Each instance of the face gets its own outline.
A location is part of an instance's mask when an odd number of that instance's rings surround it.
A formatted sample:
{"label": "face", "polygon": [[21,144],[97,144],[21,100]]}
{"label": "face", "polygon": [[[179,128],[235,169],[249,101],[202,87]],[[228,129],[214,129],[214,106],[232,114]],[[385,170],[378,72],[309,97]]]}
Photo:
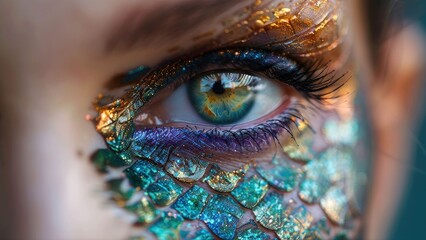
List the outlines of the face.
{"label": "face", "polygon": [[[356,238],[368,221],[367,233],[375,239],[387,228],[376,224],[377,210],[391,212],[394,202],[386,200],[390,193],[375,195],[375,189],[392,182],[389,177],[401,176],[391,168],[384,173],[370,170],[373,162],[384,163],[374,146],[392,147],[394,156],[405,154],[402,142],[384,143],[381,139],[397,138],[403,140],[402,132],[383,136],[390,129],[382,127],[384,110],[369,112],[371,108],[380,109],[388,100],[392,106],[400,99],[398,91],[389,99],[380,98],[380,87],[374,87],[376,72],[371,63],[365,25],[361,24],[358,4],[340,1],[128,1],[98,3],[74,0],[61,2],[47,1],[28,4],[6,3],[6,9],[14,13],[0,26],[10,33],[10,44],[3,46],[1,58],[11,70],[1,71],[2,79],[17,79],[12,82],[1,82],[11,90],[2,94],[14,119],[19,130],[4,129],[12,144],[11,159],[21,159],[11,165],[10,180],[18,170],[24,175],[10,199],[19,199],[20,215],[11,210],[11,226],[27,212],[28,232],[33,236],[44,237],[174,239],[215,238],[278,239]],[[372,189],[370,208],[364,207],[368,189]],[[399,38],[413,39],[411,31],[392,40],[399,44]],[[396,71],[395,78],[404,78],[405,72]],[[400,107],[397,115],[407,116]],[[392,53],[391,43],[385,51]],[[407,125],[411,121],[400,117]],[[42,187],[34,191],[34,184]],[[30,204],[37,204],[37,212]]]}

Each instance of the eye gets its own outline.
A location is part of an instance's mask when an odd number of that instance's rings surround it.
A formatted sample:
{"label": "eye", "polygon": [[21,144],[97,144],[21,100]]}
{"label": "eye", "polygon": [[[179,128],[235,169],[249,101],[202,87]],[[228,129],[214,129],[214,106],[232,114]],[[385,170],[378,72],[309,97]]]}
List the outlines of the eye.
{"label": "eye", "polygon": [[257,76],[251,73],[232,71],[211,72],[203,73],[197,76],[173,90],[166,91],[160,99],[154,100],[150,107],[140,113],[135,122],[140,125],[148,125],[155,124],[159,125],[172,124],[192,124],[201,125],[205,127],[212,126],[225,126],[229,125],[237,128],[241,124],[255,124],[256,120],[264,117],[268,117],[288,103],[290,90],[288,86],[275,80],[271,80],[265,77]]}
{"label": "eye", "polygon": [[[277,146],[280,139],[286,139],[292,135],[293,127],[297,127],[297,121],[307,122],[305,117],[313,103],[327,99],[327,95],[339,89],[341,77],[336,77],[335,73],[326,65],[298,62],[286,56],[259,49],[231,49],[209,52],[194,58],[185,59],[160,66],[145,75],[142,80],[119,99],[107,105],[100,107],[97,128],[105,137],[107,144],[116,151],[126,150],[125,159],[131,160],[131,156],[150,158],[163,164],[172,153],[179,157],[198,158],[214,161],[222,154],[234,154],[235,160],[241,160],[240,154],[260,152],[272,146]],[[205,149],[211,149],[212,153],[206,153]]]}

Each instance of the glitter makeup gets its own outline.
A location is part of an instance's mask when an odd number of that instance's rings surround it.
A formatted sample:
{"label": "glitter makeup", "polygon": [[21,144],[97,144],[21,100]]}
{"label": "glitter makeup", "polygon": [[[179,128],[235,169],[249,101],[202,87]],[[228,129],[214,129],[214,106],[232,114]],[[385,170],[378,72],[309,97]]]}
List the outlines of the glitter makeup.
{"label": "glitter makeup", "polygon": [[[367,159],[361,159],[363,133],[355,110],[348,115],[340,113],[331,100],[339,99],[339,90],[356,91],[353,86],[347,88],[345,74],[331,67],[332,56],[339,54],[345,29],[341,19],[340,1],[261,1],[257,0],[223,23],[223,33],[215,38],[211,44],[214,48],[170,60],[152,68],[138,67],[144,74],[125,94],[105,104],[105,99],[99,99],[97,106],[96,130],[104,137],[108,149],[99,149],[93,156],[92,160],[98,170],[106,174],[119,170],[124,174],[110,178],[108,185],[116,204],[135,216],[137,227],[146,230],[142,237],[162,239],[326,239],[343,236],[354,238],[361,228],[360,212],[355,205],[359,190],[365,183],[365,169],[359,166]],[[163,115],[154,115],[148,111],[157,107],[159,95],[165,97],[184,84],[188,84],[186,112],[189,108],[204,122],[190,121],[182,123]],[[279,104],[261,106],[266,110],[264,115],[255,117],[253,121],[238,122],[256,108],[256,90],[267,80],[289,90],[279,96],[271,95]],[[353,99],[347,98],[349,104],[354,104]],[[177,109],[165,109],[166,113]]]}

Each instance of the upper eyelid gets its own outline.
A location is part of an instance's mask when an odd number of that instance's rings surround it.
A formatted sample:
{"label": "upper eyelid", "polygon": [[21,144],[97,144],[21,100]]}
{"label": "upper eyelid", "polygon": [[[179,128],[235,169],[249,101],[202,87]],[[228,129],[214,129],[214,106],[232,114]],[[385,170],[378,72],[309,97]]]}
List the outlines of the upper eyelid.
{"label": "upper eyelid", "polygon": [[[111,140],[110,147],[114,148],[119,151],[125,149],[131,141],[131,136],[135,126],[131,123],[137,111],[153,96],[164,87],[182,77],[186,70],[185,64],[180,62],[163,67],[157,71],[152,71],[145,79],[135,86],[122,97],[107,105],[98,107],[99,115],[96,120],[97,122],[97,130],[107,138]],[[321,81],[323,78],[317,78],[319,84],[316,89],[323,90],[320,88],[335,84],[335,76],[326,74],[327,81]],[[310,78],[303,78],[304,87],[307,87],[315,83],[310,81]],[[209,62],[221,61],[209,55],[203,55]],[[230,56],[238,52],[238,57],[245,52],[236,50],[229,52]],[[311,95],[315,100],[321,100],[321,95]],[[311,71],[301,75],[302,78],[307,74],[314,74],[315,71]],[[261,55],[254,58],[259,61],[264,60]],[[122,129],[122,131],[116,131],[117,128]],[[193,60],[187,60],[190,64]],[[259,62],[251,63],[255,65]],[[274,65],[269,64],[269,68]],[[289,63],[293,62],[287,59]],[[295,73],[301,73],[296,70]],[[162,77],[167,79],[158,79]]]}
{"label": "upper eyelid", "polygon": [[[178,33],[179,26],[174,26],[173,30],[170,31],[161,27],[166,24],[160,24],[165,18],[163,14],[161,18],[142,18],[138,12],[138,8],[134,9],[132,14],[126,14],[125,21],[117,21],[124,23],[112,24],[115,28],[107,39],[107,49],[114,49],[114,46],[122,46],[123,49],[130,47],[128,50],[135,50],[134,45],[138,45],[142,48],[156,48],[156,44],[161,41],[152,41],[151,36],[155,37],[156,35],[168,36],[163,43],[167,43],[170,39],[174,39],[170,44],[170,48],[182,49],[182,51],[167,54],[176,56],[196,50],[195,47],[201,51],[209,51],[215,48],[228,48],[239,45],[244,45],[247,47],[259,47],[259,43],[271,47],[278,45],[284,46],[290,52],[301,55],[311,55],[318,51],[329,50],[330,46],[338,45],[340,38],[335,39],[338,31],[344,28],[337,23],[340,18],[341,11],[340,3],[331,4],[327,2],[321,9],[313,10],[310,1],[303,1],[299,0],[291,3],[295,5],[284,4],[283,6],[294,11],[286,18],[277,17],[276,19],[271,19],[261,27],[256,27],[255,19],[260,19],[272,16],[272,12],[277,11],[280,1],[270,1],[274,4],[251,6],[251,13],[245,13],[247,19],[242,18],[230,25],[225,25],[214,30],[215,34],[212,34],[202,42],[190,41],[185,41],[185,46],[175,46],[179,35],[188,35],[192,33],[185,34]],[[145,32],[152,28],[153,22],[156,22],[156,29],[162,34],[148,34]],[[178,18],[180,20],[175,22],[182,22],[191,14],[187,14]],[[311,41],[316,38],[318,39],[318,44],[311,45]],[[236,36],[230,35],[230,32],[241,32],[241,34]],[[136,22],[128,20],[129,16],[135,16]],[[213,6],[219,8],[223,5],[214,3]],[[200,6],[206,10],[202,13],[210,13],[206,7]],[[321,33],[324,29],[330,33],[326,35]],[[141,39],[146,40],[144,45],[139,43]],[[227,1],[229,7],[236,4]],[[164,33],[173,33],[176,37],[170,36]],[[284,19],[287,24],[277,23]],[[156,15],[159,11],[153,11],[152,15]],[[330,26],[336,29],[330,29],[329,22],[334,23]],[[262,11],[266,13],[263,15],[257,15]],[[194,38],[201,33],[195,33]],[[222,21],[227,22],[226,16]],[[247,26],[242,22],[248,22]],[[281,35],[275,35],[278,31]],[[130,40],[127,36],[133,36]],[[124,35],[123,31],[129,33]],[[194,29],[192,26],[187,29]],[[274,32],[270,37],[270,32]],[[164,49],[164,44],[160,47]],[[245,28],[250,29],[246,32]],[[176,13],[181,11],[172,11]],[[155,21],[153,19],[159,19]]]}

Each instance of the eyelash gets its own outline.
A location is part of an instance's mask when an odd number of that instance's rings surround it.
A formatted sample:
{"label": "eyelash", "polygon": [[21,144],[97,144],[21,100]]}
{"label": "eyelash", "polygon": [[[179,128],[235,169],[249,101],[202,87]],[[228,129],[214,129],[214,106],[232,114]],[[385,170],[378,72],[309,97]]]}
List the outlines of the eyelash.
{"label": "eyelash", "polygon": [[[98,108],[101,112],[106,109],[112,112],[107,125],[99,126],[100,121],[98,116],[98,129],[107,139],[111,138],[113,141],[107,141],[111,148],[119,152],[126,150],[122,157],[131,162],[134,158],[134,153],[146,153],[135,157],[154,158],[167,157],[180,146],[183,142],[173,142],[180,136],[186,136],[186,150],[192,152],[200,151],[210,144],[218,141],[226,144],[226,149],[215,148],[220,150],[220,154],[255,152],[263,150],[263,146],[271,145],[271,140],[276,144],[280,145],[279,136],[284,130],[293,138],[293,125],[297,127],[296,121],[302,121],[307,123],[300,112],[301,109],[308,109],[311,104],[317,106],[331,95],[345,84],[340,82],[344,75],[337,77],[335,71],[329,69],[329,63],[324,64],[319,61],[305,63],[302,67],[295,61],[264,50],[244,49],[230,49],[207,53],[191,60],[182,60],[175,63],[165,65],[165,67],[150,72],[144,76],[142,81],[138,84],[122,98],[106,106]],[[169,86],[176,86],[207,70],[207,68],[213,68],[217,71],[222,71],[224,66],[228,69],[236,69],[251,72],[257,75],[262,75],[273,80],[277,80],[293,87],[307,100],[309,107],[298,102],[273,118],[248,129],[224,130],[217,128],[202,130],[191,127],[164,127],[140,129],[133,134],[134,128],[132,120],[136,112],[155,95],[162,89]],[[102,131],[104,126],[112,129],[110,125],[123,127],[131,133],[118,133],[113,130]],[[125,143],[118,146],[117,141],[124,141]],[[125,121],[117,121],[123,116]],[[204,145],[196,146],[201,141]],[[145,147],[151,148],[144,151]],[[131,148],[137,148],[133,152]],[[133,139],[128,139],[130,135]]]}

